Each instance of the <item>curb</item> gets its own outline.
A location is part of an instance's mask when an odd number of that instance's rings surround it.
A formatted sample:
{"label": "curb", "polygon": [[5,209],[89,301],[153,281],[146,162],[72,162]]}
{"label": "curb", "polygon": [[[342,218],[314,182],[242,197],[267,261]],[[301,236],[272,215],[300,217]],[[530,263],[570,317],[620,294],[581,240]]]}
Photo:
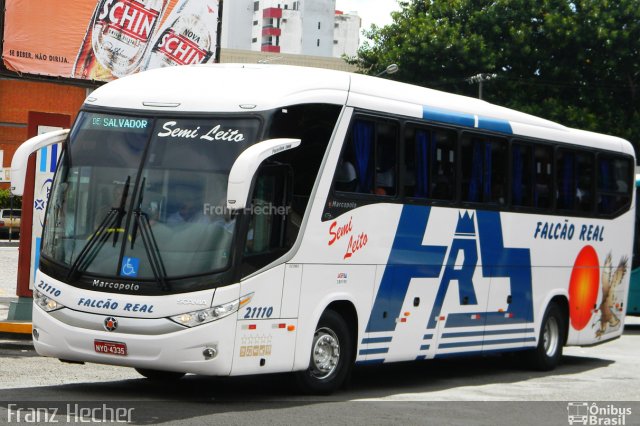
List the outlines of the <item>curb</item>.
{"label": "curb", "polygon": [[11,242],[7,241],[0,241],[0,247],[19,247],[19,241],[14,240],[14,241]]}
{"label": "curb", "polygon": [[32,324],[29,322],[16,322],[0,321],[0,349],[11,350],[34,350],[34,348],[31,333]]}
{"label": "curb", "polygon": [[0,339],[4,334],[12,336],[17,335],[25,335],[31,337],[32,327],[32,322],[14,321],[0,321]]}

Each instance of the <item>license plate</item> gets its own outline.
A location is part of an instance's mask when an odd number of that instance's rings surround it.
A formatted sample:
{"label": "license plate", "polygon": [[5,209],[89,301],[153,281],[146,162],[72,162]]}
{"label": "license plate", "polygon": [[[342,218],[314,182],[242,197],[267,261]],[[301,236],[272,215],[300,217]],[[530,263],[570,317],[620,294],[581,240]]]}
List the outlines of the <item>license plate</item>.
{"label": "license plate", "polygon": [[101,353],[120,356],[127,356],[127,348],[125,343],[120,342],[106,341],[98,340],[94,340],[94,348],[96,352]]}

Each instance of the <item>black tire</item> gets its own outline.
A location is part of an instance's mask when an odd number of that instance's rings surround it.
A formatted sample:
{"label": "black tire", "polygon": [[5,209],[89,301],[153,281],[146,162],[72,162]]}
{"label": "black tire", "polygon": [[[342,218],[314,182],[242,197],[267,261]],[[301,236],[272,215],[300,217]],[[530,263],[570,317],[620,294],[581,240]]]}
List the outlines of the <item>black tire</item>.
{"label": "black tire", "polygon": [[182,378],[185,374],[185,373],[157,370],[149,369],[135,368],[136,371],[143,376],[153,381],[163,382],[167,382],[176,381]]}
{"label": "black tire", "polygon": [[565,340],[566,320],[562,310],[557,304],[551,303],[546,309],[541,326],[537,347],[527,352],[527,362],[530,367],[539,371],[549,371],[554,369],[559,363],[561,359]]}
{"label": "black tire", "polygon": [[349,375],[353,362],[353,341],[348,328],[342,316],[328,309],[322,316],[315,330],[311,351],[309,366],[306,370],[295,373],[298,386],[302,392],[309,394],[329,394],[338,389]]}

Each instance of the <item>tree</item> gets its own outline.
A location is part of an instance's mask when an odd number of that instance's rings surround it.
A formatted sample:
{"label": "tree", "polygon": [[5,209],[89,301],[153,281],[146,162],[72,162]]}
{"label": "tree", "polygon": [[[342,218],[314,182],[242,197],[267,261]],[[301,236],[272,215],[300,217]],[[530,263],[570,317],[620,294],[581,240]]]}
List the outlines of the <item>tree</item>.
{"label": "tree", "polygon": [[[11,195],[9,189],[5,190],[0,190],[0,208],[11,208]],[[21,205],[22,197],[13,197],[13,209],[20,209]]]}
{"label": "tree", "polygon": [[412,0],[400,2],[401,10],[392,14],[393,23],[383,27],[373,26],[364,33],[368,40],[351,61],[367,74],[377,74],[391,63],[398,63],[400,70],[389,78],[470,96],[477,96],[477,85],[468,84],[468,78],[479,73],[496,73],[498,78],[484,83],[484,100],[550,119],[565,125],[623,137],[631,141],[637,149],[640,142],[640,104],[639,100],[640,68],[640,9],[634,0]]}

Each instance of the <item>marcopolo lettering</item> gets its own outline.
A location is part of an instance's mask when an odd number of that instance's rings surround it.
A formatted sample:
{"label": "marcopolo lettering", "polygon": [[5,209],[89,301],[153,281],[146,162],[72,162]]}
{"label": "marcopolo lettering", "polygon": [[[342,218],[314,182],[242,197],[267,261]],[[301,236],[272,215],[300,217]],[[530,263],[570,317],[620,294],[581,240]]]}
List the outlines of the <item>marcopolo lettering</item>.
{"label": "marcopolo lettering", "polygon": [[126,290],[139,291],[139,285],[132,283],[124,283],[108,282],[95,279],[92,284],[95,287],[104,288],[108,288],[116,290]]}

